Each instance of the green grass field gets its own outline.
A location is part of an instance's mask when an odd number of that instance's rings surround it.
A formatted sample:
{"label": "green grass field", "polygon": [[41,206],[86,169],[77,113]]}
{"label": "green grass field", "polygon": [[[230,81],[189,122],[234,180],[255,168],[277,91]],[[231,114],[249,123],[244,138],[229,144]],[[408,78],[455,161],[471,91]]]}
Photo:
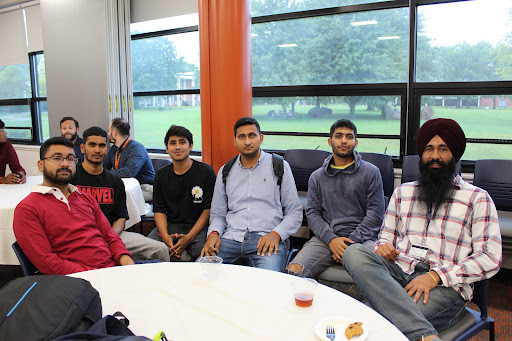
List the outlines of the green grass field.
{"label": "green grass field", "polygon": [[[156,149],[163,149],[165,133],[172,124],[182,125],[190,129],[194,136],[194,150],[201,150],[201,132],[200,107],[175,107],[161,111],[154,109],[136,109],[134,115],[135,139],[143,143],[147,148]],[[487,138],[512,139],[512,108],[497,109],[433,107],[435,112],[434,117],[452,118],[461,125],[467,137],[483,139]],[[257,105],[253,107],[253,115],[260,123],[262,130],[284,132],[288,131],[301,132],[327,133],[332,123],[341,118],[349,118],[349,107],[345,104],[332,104],[327,106],[334,111],[329,117],[321,118],[310,118],[307,113],[314,106],[308,105],[296,105],[294,117],[270,117],[266,114],[271,110],[278,112],[282,110],[281,105]],[[356,106],[356,116],[353,120],[357,127],[360,134],[377,134],[400,135],[400,120],[382,120],[380,110],[367,111],[365,106]],[[316,137],[275,136],[267,135],[263,144],[263,148],[281,150],[300,148],[330,150],[325,137]],[[512,145],[502,144],[468,144],[466,151],[463,158],[469,160],[488,158],[512,159]],[[400,150],[399,140],[377,139],[359,139],[358,151],[384,153],[397,156]],[[29,112],[0,115],[6,126],[31,127]],[[42,117],[43,137],[49,138],[48,121],[48,114],[43,112]],[[9,137],[29,138],[27,130],[9,131]]]}
{"label": "green grass field", "polygon": [[[194,136],[194,150],[201,150],[201,136],[200,107],[181,107],[162,111],[147,109],[137,109],[134,114],[135,138],[140,141],[148,148],[164,148],[163,139],[167,130],[171,124],[182,125],[190,129]],[[451,118],[457,121],[462,127],[467,137],[478,138],[491,138],[512,139],[512,108],[489,110],[482,108],[462,108],[434,107],[435,117]],[[280,105],[258,105],[253,107],[253,115],[260,123],[262,130],[273,131],[286,131],[326,133],[335,120],[349,117],[349,107],[345,104],[328,105],[334,112],[327,118],[311,118],[306,114],[313,107],[309,105],[295,105],[295,117],[268,117],[267,112],[274,109],[277,113],[282,109]],[[367,111],[365,106],[356,106],[356,116],[353,120],[357,127],[360,134],[381,134],[400,135],[400,120],[381,120],[381,110]],[[275,136],[267,135],[262,146],[267,149],[279,149],[304,148],[330,150],[325,137],[303,137]],[[468,144],[463,159],[497,158],[508,159],[512,158],[512,145],[482,144]],[[359,139],[358,151],[385,153],[392,155],[399,155],[399,140],[375,139]]]}

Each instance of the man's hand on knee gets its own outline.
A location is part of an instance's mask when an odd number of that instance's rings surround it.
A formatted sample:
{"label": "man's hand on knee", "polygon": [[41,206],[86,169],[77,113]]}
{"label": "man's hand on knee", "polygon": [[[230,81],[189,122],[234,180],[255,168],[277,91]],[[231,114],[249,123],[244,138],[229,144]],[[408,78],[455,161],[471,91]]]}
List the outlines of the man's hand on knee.
{"label": "man's hand on knee", "polygon": [[207,256],[216,256],[219,247],[221,242],[221,240],[218,234],[214,232],[212,232],[208,237],[205,243],[201,252],[200,257]]}
{"label": "man's hand on knee", "polygon": [[350,239],[345,237],[338,237],[331,239],[331,240],[328,245],[333,255],[332,257],[335,262],[341,263],[343,254],[348,247],[350,245],[354,243],[355,242]]}
{"label": "man's hand on knee", "polygon": [[257,245],[257,255],[261,255],[263,258],[268,250],[268,256],[271,256],[272,252],[275,254],[277,254],[279,246],[279,243],[281,239],[279,235],[276,233],[271,232],[259,238]]}
{"label": "man's hand on knee", "polygon": [[431,290],[438,286],[438,282],[428,273],[419,276],[415,278],[406,286],[404,288],[408,293],[410,297],[412,297],[415,303],[417,303],[423,293],[424,295],[423,304],[427,304],[429,296]]}

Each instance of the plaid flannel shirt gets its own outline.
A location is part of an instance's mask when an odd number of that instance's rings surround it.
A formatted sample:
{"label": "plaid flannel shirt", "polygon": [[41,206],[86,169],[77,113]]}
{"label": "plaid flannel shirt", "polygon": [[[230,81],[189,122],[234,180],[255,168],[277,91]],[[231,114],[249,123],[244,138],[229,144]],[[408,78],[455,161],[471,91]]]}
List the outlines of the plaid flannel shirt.
{"label": "plaid flannel shirt", "polygon": [[[453,288],[458,291],[465,300],[470,300],[473,294],[471,283],[493,276],[499,269],[501,263],[502,251],[501,237],[495,205],[487,192],[464,181],[460,176],[456,175],[454,179],[454,189],[451,200],[440,207],[432,220],[426,206],[416,199],[417,186],[415,182],[406,183],[396,188],[391,198],[376,245],[376,249],[384,243],[391,243],[400,253],[396,261],[405,273],[409,274],[413,273],[416,265],[420,262],[430,263],[431,270],[437,271],[444,286]],[[413,245],[427,246],[428,252],[424,258],[415,257],[408,253]]]}

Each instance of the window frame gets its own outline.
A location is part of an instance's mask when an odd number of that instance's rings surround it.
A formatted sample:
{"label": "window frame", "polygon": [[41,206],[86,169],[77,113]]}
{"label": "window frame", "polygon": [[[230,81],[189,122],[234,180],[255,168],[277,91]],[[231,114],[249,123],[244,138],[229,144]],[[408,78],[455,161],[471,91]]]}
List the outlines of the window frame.
{"label": "window frame", "polygon": [[31,127],[16,127],[6,126],[7,129],[26,130],[30,130],[31,132],[32,138],[28,139],[9,138],[9,141],[18,144],[42,144],[43,138],[41,114],[38,109],[38,104],[47,100],[47,96],[41,97],[37,97],[37,70],[36,59],[38,55],[43,55],[45,51],[28,52],[28,62],[30,74],[31,93],[31,97],[27,98],[0,99],[0,106],[23,105],[27,105],[30,107]]}
{"label": "window frame", "polygon": [[[136,34],[131,34],[131,41],[173,35],[185,33],[198,32],[199,30],[199,25],[190,26],[165,30]],[[195,89],[170,90],[148,91],[134,91],[132,97],[134,101],[136,97],[151,96],[159,96],[194,95],[200,95],[200,88]],[[146,149],[151,153],[166,154],[165,149],[153,148]],[[191,150],[190,154],[194,156],[201,156],[203,152],[196,150]]]}
{"label": "window frame", "polygon": [[[392,1],[343,6],[303,11],[252,17],[252,24],[308,18],[322,16],[344,14],[398,8],[409,8],[409,44],[408,79],[407,83],[340,84],[336,85],[317,85],[258,87],[253,87],[253,97],[278,97],[301,96],[344,96],[355,95],[370,96],[401,95],[401,130],[399,135],[358,134],[359,138],[400,139],[400,157],[393,157],[394,165],[400,167],[404,155],[416,154],[415,137],[420,126],[421,95],[489,95],[512,94],[512,81],[482,81],[460,82],[438,82],[432,83],[416,81],[417,29],[417,15],[419,6],[470,1],[466,0],[398,0]],[[512,144],[512,139],[482,139],[467,137],[467,143],[508,144]],[[295,136],[328,136],[328,133],[310,133],[261,131],[268,135]],[[463,171],[474,171],[475,160],[464,160],[462,163]],[[275,152],[284,152],[281,150],[271,150]]]}

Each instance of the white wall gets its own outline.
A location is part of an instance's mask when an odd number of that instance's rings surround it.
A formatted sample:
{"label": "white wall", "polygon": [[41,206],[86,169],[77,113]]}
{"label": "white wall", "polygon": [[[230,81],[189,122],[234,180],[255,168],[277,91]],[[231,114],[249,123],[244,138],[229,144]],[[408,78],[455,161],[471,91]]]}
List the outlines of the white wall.
{"label": "white wall", "polygon": [[[21,165],[25,170],[28,176],[39,175],[41,174],[37,168],[37,162],[39,159],[39,153],[40,147],[32,145],[14,145],[17,154]],[[6,175],[9,171],[7,169]]]}
{"label": "white wall", "polygon": [[146,21],[181,15],[193,13],[198,13],[198,0],[188,0],[187,1],[181,0],[130,0],[131,14],[131,23]]}
{"label": "white wall", "polygon": [[60,136],[59,120],[65,116],[72,116],[80,122],[81,131],[95,124],[106,129],[109,123],[108,106],[106,40],[105,0],[40,0],[41,10],[46,73],[50,136]]}

